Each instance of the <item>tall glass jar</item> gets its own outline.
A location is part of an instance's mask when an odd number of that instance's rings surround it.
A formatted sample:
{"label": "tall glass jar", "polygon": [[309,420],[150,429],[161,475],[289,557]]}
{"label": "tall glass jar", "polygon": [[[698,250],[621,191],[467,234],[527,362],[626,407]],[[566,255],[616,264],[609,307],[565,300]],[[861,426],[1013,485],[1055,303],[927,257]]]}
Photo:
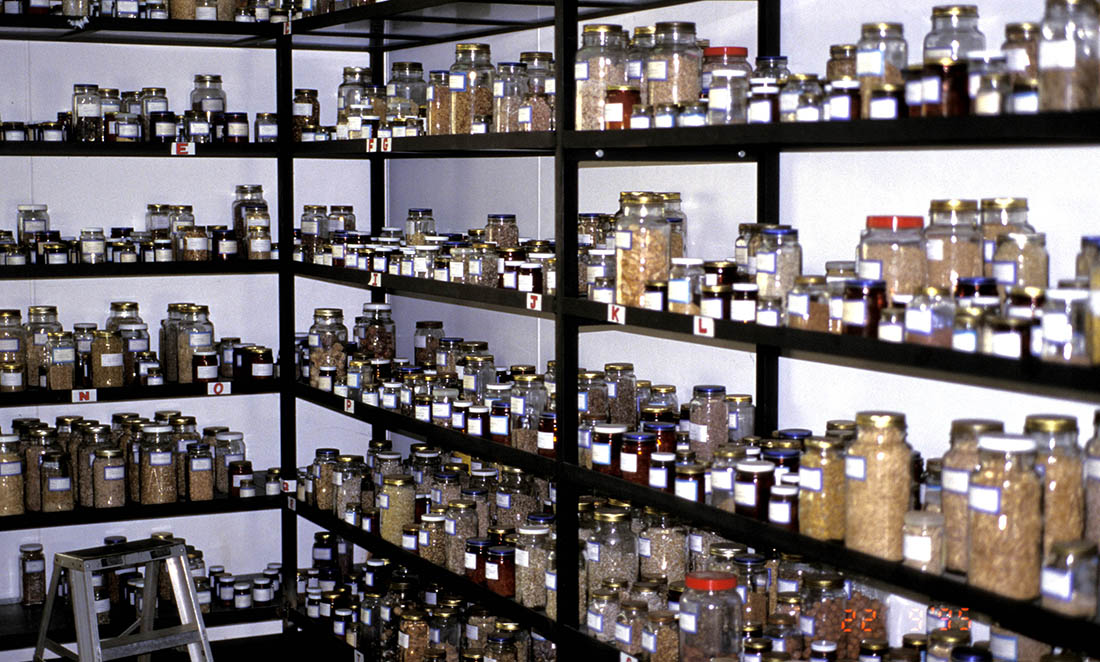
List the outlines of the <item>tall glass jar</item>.
{"label": "tall glass jar", "polygon": [[981,227],[983,246],[984,276],[993,277],[993,264],[996,248],[996,241],[999,236],[1010,232],[1027,233],[1036,231],[1028,222],[1028,203],[1026,198],[1015,197],[983,198],[980,203]]}
{"label": "tall glass jar", "polygon": [[344,378],[346,374],[346,364],[347,328],[343,323],[342,309],[336,308],[316,308],[314,312],[314,323],[310,328],[308,337],[310,369],[309,370],[310,386],[318,388],[321,374],[321,367],[335,367],[338,378]]}
{"label": "tall glass jar", "polygon": [[792,288],[797,277],[801,275],[802,263],[802,248],[798,241],[798,231],[791,228],[768,228],[763,231],[763,242],[756,254],[756,279],[759,297],[785,297],[788,291]]}
{"label": "tall glass jar", "polygon": [[1030,287],[1047,288],[1049,281],[1049,257],[1046,247],[1046,237],[1045,233],[1025,232],[1007,232],[997,238],[991,273],[1003,291],[1014,287]]}
{"label": "tall glass jar", "polygon": [[399,118],[417,116],[420,107],[426,103],[426,95],[427,85],[423,77],[423,65],[418,62],[392,62],[391,69],[391,77],[386,86],[386,114]]}
{"label": "tall glass jar", "polygon": [[933,200],[929,209],[930,223],[924,231],[925,250],[928,269],[928,285],[954,291],[959,278],[979,277],[983,271],[982,256],[982,237],[978,227],[979,213],[977,200]]}
{"label": "tall glass jar", "polygon": [[703,50],[697,46],[695,24],[688,21],[657,22],[655,29],[655,43],[647,58],[646,65],[647,105],[693,103],[699,98]]}
{"label": "tall glass jar", "polygon": [[858,252],[858,273],[861,278],[886,281],[887,298],[894,303],[903,304],[911,300],[918,289],[925,285],[927,265],[922,234],[924,219],[919,216],[867,216],[866,229],[862,232]]}
{"label": "tall glass jar", "polygon": [[734,574],[714,571],[687,573],[685,580],[685,588],[679,602],[680,649],[683,660],[695,659],[690,654],[697,652],[701,661],[725,657],[739,658],[742,642],[741,636],[742,614],[741,601],[736,591],[738,581]]}
{"label": "tall glass jar", "polygon": [[538,449],[538,433],[541,414],[545,411],[547,403],[547,392],[540,375],[519,375],[515,377],[509,407],[511,446],[535,454]]}
{"label": "tall glass jar", "polygon": [[642,105],[647,104],[646,66],[648,58],[655,44],[655,28],[651,26],[636,26],[626,52],[626,70],[627,84],[639,88]]}
{"label": "tall glass jar", "polygon": [[637,580],[638,566],[637,539],[630,526],[630,518],[628,512],[624,509],[612,507],[599,508],[596,513],[596,529],[586,542],[585,547],[588,587],[590,592],[600,587],[605,580],[614,580],[627,583]]}
{"label": "tall glass jar", "polygon": [[638,536],[638,554],[640,562],[640,575],[647,577],[663,577],[669,582],[683,581],[686,570],[686,533],[683,527],[673,521],[672,517],[666,513],[651,510],[647,508],[648,525]]}
{"label": "tall glass jar", "polygon": [[311,125],[316,126],[320,124],[320,105],[318,95],[318,90],[314,89],[299,88],[294,90],[293,107],[293,139],[297,142],[301,141],[304,127]]}
{"label": "tall glass jar", "polygon": [[343,67],[342,81],[337,90],[337,126],[344,125],[346,132],[347,115],[352,104],[361,104],[365,89],[370,80],[371,69],[362,67]]}
{"label": "tall glass jar", "polygon": [[667,281],[669,270],[669,257],[670,237],[669,224],[664,217],[664,201],[659,195],[646,193],[632,194],[623,201],[623,216],[616,221],[615,230],[616,284],[616,303],[639,308],[644,307],[645,284],[649,281]]}
{"label": "tall glass jar", "polygon": [[857,439],[848,450],[845,462],[847,497],[845,540],[847,547],[886,559],[897,561],[902,559],[902,530],[905,512],[909,511],[912,449],[906,441],[905,415],[891,412],[868,412],[857,413]]}
{"label": "tall glass jar", "polygon": [[1019,435],[983,434],[978,438],[979,468],[971,475],[968,496],[969,509],[968,582],[972,585],[1010,598],[1033,599],[1039,595],[1042,539],[1042,482],[1035,470],[1037,444],[1033,439]]}
{"label": "tall glass jar", "polygon": [[690,423],[689,434],[691,451],[695,453],[697,461],[706,462],[711,460],[715,446],[728,441],[728,421],[729,407],[725,400],[726,392],[724,385],[696,385],[693,389],[693,397],[690,403]]}
{"label": "tall glass jar", "polygon": [[803,442],[806,449],[800,460],[799,471],[800,492],[799,499],[799,529],[802,534],[819,540],[842,541],[845,537],[846,526],[845,497],[846,493],[844,447],[843,442],[838,439],[826,437],[812,437]]}
{"label": "tall glass jar", "polygon": [[519,231],[514,214],[488,214],[485,229],[485,240],[489,242],[495,242],[497,249],[515,248],[519,246]]}
{"label": "tall glass jar", "polygon": [[576,83],[576,105],[575,126],[576,130],[599,130],[603,128],[605,98],[607,86],[626,84],[626,35],[619,24],[589,24],[582,27],[581,46],[576,55],[574,75]]}
{"label": "tall glass jar", "polygon": [[233,227],[239,241],[244,242],[247,236],[246,214],[251,211],[269,211],[267,202],[263,199],[263,190],[261,185],[237,185],[236,190],[236,198],[232,206],[232,212],[234,223]]}
{"label": "tall glass jar", "polygon": [[860,117],[870,117],[870,106],[871,92],[876,84],[887,84],[900,85],[904,84],[903,72],[908,63],[907,43],[904,36],[902,23],[864,23],[861,28],[861,38],[857,45],[856,62],[856,73],[859,79],[862,109]]}
{"label": "tall glass jar", "polygon": [[556,84],[552,52],[521,52],[520,59],[527,67],[528,90],[523,99],[518,112],[519,131],[548,131],[554,128]]}
{"label": "tall glass jar", "polygon": [[449,134],[471,134],[474,118],[483,115],[491,115],[493,108],[493,90],[494,72],[491,60],[489,44],[480,43],[458,43],[456,47],[455,63],[451,66],[449,75],[450,123]]}
{"label": "tall glass jar", "polygon": [[1085,0],[1047,0],[1038,43],[1039,110],[1045,112],[1083,110],[1100,106],[1100,44],[1098,40],[1098,19],[1096,3]]}
{"label": "tall glass jar", "polygon": [[951,422],[950,450],[944,454],[941,475],[942,492],[941,497],[941,507],[945,517],[945,530],[946,566],[948,570],[966,573],[968,565],[967,549],[969,534],[968,494],[971,474],[979,468],[978,437],[983,434],[1003,432],[1004,426],[1001,421],[982,419],[958,419]]}
{"label": "tall glass jar", "polygon": [[1077,443],[1078,431],[1076,418],[1072,416],[1047,414],[1036,414],[1025,417],[1024,432],[1037,442],[1038,450],[1037,466],[1043,488],[1043,550],[1044,558],[1049,553],[1054,543],[1077,540],[1084,535],[1084,508],[1083,462]]}
{"label": "tall glass jar", "polygon": [[1006,68],[1012,85],[1021,82],[1033,81],[1038,79],[1038,44],[1041,25],[1036,23],[1026,21],[1006,24],[1005,29],[1005,40],[1001,47],[1006,59]]}
{"label": "tall glass jar", "polygon": [[985,50],[986,46],[985,36],[978,28],[978,8],[973,5],[944,5],[932,7],[932,29],[925,37],[923,45],[923,59],[926,64],[948,58],[954,61],[964,61],[971,52]]}
{"label": "tall glass jar", "polygon": [[393,359],[395,355],[396,338],[395,325],[391,315],[391,304],[371,303],[366,303],[362,306],[365,318],[363,326],[356,325],[355,334],[359,353],[365,354],[367,358],[376,359]]}
{"label": "tall glass jar", "polygon": [[526,70],[527,66],[521,62],[500,62],[497,66],[497,73],[493,82],[493,96],[492,107],[493,125],[492,132],[497,133],[515,132],[520,130],[519,113],[529,89]]}

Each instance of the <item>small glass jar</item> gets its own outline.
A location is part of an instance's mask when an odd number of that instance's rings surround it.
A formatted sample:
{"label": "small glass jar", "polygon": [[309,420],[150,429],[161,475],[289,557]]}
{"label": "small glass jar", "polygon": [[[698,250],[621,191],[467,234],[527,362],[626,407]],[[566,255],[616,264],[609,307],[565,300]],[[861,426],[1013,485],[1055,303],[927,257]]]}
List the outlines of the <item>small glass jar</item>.
{"label": "small glass jar", "polygon": [[886,305],[886,284],[884,280],[852,279],[844,282],[843,299],[842,332],[846,335],[855,335],[874,338],[878,338],[878,324],[882,310]]}
{"label": "small glass jar", "polygon": [[923,511],[910,511],[905,514],[903,532],[903,545],[904,565],[933,574],[942,574],[945,566],[944,517],[942,513]]}
{"label": "small glass jar", "polygon": [[278,128],[277,115],[274,113],[256,113],[254,120],[253,135],[255,143],[273,143],[278,141]]}
{"label": "small glass jar", "polygon": [[755,254],[756,283],[761,297],[785,297],[787,292],[793,287],[796,278],[801,275],[802,261],[802,251],[797,231],[791,228],[768,228],[763,230],[763,240],[760,248]]}
{"label": "small glass jar", "polygon": [[760,460],[745,460],[736,464],[733,487],[734,495],[735,513],[763,521],[767,521],[768,515],[768,507],[771,489],[775,482],[775,467],[773,463]]}
{"label": "small glass jar", "polygon": [[1040,108],[1042,112],[1083,110],[1097,107],[1098,88],[1095,72],[1098,66],[1095,37],[1098,22],[1097,7],[1090,3],[1068,2],[1048,0],[1038,39],[1037,67]]}
{"label": "small glass jar", "polygon": [[714,447],[728,440],[728,420],[729,410],[725,398],[726,394],[725,387],[717,385],[698,385],[693,388],[693,398],[690,404],[690,447],[700,462],[707,462],[711,460]]}
{"label": "small glass jar", "polygon": [[779,97],[779,122],[814,122],[823,120],[824,102],[824,92],[816,74],[793,74],[781,91]]}
{"label": "small glass jar", "polygon": [[703,660],[728,656],[736,658],[740,655],[742,644],[741,635],[742,614],[741,601],[735,589],[738,584],[737,578],[729,573],[707,571],[686,574],[685,588],[679,603],[680,649],[699,650]]}
{"label": "small glass jar", "polygon": [[28,543],[19,545],[20,557],[21,589],[20,605],[29,606],[43,604],[46,599],[46,566],[42,544]]}
{"label": "small glass jar", "polygon": [[991,273],[1003,290],[1016,286],[1046,288],[1048,284],[1049,257],[1046,247],[1046,235],[1042,233],[1026,232],[1007,232],[997,236],[991,268]]}

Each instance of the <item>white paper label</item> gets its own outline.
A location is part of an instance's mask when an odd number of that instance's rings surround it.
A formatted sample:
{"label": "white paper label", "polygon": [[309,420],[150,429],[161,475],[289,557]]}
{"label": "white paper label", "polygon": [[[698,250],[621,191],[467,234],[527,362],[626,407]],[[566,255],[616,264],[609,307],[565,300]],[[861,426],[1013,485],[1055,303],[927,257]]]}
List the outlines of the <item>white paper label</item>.
{"label": "white paper label", "polygon": [[929,76],[922,79],[922,99],[924,104],[939,104],[941,101],[941,92],[942,82],[939,76]]}
{"label": "white paper label", "polygon": [[769,521],[781,524],[791,524],[791,503],[777,502],[771,501],[768,506]]}
{"label": "white paper label", "polygon": [[971,509],[990,514],[999,514],[1000,510],[1000,492],[999,488],[974,485],[970,485],[968,493],[968,502]]}
{"label": "white paper label", "polygon": [[755,257],[756,269],[758,273],[763,273],[774,274],[776,270],[776,252],[758,252]]}
{"label": "white paper label", "polygon": [[649,471],[649,486],[654,488],[667,489],[668,483],[668,469],[651,467]]}
{"label": "white paper label", "polygon": [[848,455],[845,459],[845,473],[848,478],[862,481],[866,479],[866,458],[855,455]]}
{"label": "white paper label", "polygon": [[1018,333],[1011,331],[1007,332],[997,332],[992,334],[992,354],[1003,357],[1018,359],[1021,357],[1022,348],[1021,337]]}
{"label": "white paper label", "polygon": [[681,611],[679,614],[679,622],[681,630],[693,634],[697,632],[697,620],[696,615]]}
{"label": "white paper label", "polygon": [[668,63],[664,60],[651,60],[646,62],[646,76],[649,81],[663,81],[667,80],[668,74]]}
{"label": "white paper label", "polygon": [[1043,568],[1041,574],[1041,591],[1044,596],[1053,598],[1064,601],[1070,601],[1072,593],[1073,574],[1068,571],[1061,571],[1051,568]]}
{"label": "white paper label", "polygon": [[862,300],[856,300],[852,301],[843,301],[843,322],[849,324],[863,327],[866,323],[866,303]]}
{"label": "white paper label", "polygon": [[53,492],[67,491],[71,490],[71,479],[68,477],[50,477],[47,482],[47,490]]}
{"label": "white paper label", "polygon": [[872,50],[858,50],[856,56],[856,71],[858,76],[884,76],[885,56],[884,52],[877,49]]}
{"label": "white paper label", "polygon": [[733,486],[734,494],[734,500],[736,504],[749,507],[755,507],[757,504],[757,498],[756,485],[753,483],[735,481]]}
{"label": "white paper label", "polygon": [[118,367],[123,366],[123,353],[113,353],[111,354],[101,354],[101,359],[100,363],[101,367]]}
{"label": "white paper label", "polygon": [[1074,69],[1076,65],[1076,44],[1074,40],[1039,40],[1038,67],[1041,71],[1056,69]]}
{"label": "white paper label", "polygon": [[768,123],[772,122],[771,101],[767,99],[758,99],[750,102],[748,113],[748,123]]}
{"label": "white paper label", "polygon": [[619,103],[606,103],[604,109],[604,121],[609,123],[612,122],[623,122],[623,104]]}
{"label": "white paper label", "polygon": [[802,634],[813,637],[815,628],[815,621],[813,617],[804,615],[800,615],[799,623]]}
{"label": "white paper label", "polygon": [[1016,662],[1018,657],[1017,638],[1014,636],[990,632],[990,651],[994,659],[1001,660],[1008,662]]}
{"label": "white paper label", "polygon": [[733,490],[733,482],[734,473],[733,468],[715,468],[711,470],[710,475],[713,489],[727,491]]}
{"label": "white paper label", "polygon": [[898,115],[897,99],[892,98],[871,99],[869,117],[872,119],[896,119]]}
{"label": "white paper label", "polygon": [[933,550],[931,537],[915,535],[905,535],[903,538],[903,554],[906,559],[922,563],[927,563],[932,561]]}
{"label": "white paper label", "polygon": [[620,456],[620,468],[623,473],[637,473],[637,456],[629,453],[622,453]]}
{"label": "white paper label", "polygon": [[756,317],[756,302],[751,300],[735,300],[730,302],[730,320],[734,321],[749,322],[755,321]]}
{"label": "white paper label", "polygon": [[574,66],[574,79],[580,81],[589,79],[589,69],[588,62],[577,62]]}
{"label": "white paper label", "polygon": [[588,611],[586,620],[588,628],[598,633],[603,633],[603,618],[600,614],[590,611]]}
{"label": "white paper label", "polygon": [[964,495],[968,493],[969,481],[969,472],[964,470],[945,468],[942,469],[941,478],[942,489],[950,493]]}

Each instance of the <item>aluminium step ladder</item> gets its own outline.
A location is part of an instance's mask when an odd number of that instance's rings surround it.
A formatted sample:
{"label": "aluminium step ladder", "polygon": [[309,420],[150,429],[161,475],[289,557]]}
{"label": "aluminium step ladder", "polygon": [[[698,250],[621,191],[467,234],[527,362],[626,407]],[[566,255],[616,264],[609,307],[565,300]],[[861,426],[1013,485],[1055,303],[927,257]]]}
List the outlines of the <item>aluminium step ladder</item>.
{"label": "aluminium step ladder", "polygon": [[[163,540],[147,539],[106,546],[55,554],[53,570],[33,659],[42,662],[46,649],[65,658],[86,662],[103,662],[123,657],[140,656],[141,662],[149,662],[149,652],[186,645],[191,662],[213,662],[209,642],[189,569],[184,545]],[[93,574],[138,565],[145,565],[142,610],[140,617],[118,636],[101,641],[94,605]],[[77,646],[77,653],[48,638],[48,629],[62,574],[67,573],[72,603]],[[158,582],[158,564],[164,562],[170,580],[181,625],[154,630],[154,621]]]}

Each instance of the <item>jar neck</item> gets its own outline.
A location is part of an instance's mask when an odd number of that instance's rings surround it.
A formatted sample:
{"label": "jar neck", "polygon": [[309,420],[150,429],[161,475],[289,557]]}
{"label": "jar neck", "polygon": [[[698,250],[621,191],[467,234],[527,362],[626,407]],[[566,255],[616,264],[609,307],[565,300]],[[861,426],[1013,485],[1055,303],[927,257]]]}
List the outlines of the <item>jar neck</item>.
{"label": "jar neck", "polygon": [[632,49],[645,49],[654,47],[656,39],[655,34],[651,33],[649,34],[644,34],[636,36],[632,45]]}
{"label": "jar neck", "polygon": [[671,30],[666,32],[658,32],[655,36],[655,45],[667,45],[696,46],[696,34],[692,31]]}
{"label": "jar neck", "polygon": [[933,32],[968,31],[978,32],[978,17],[962,16],[946,16],[942,17],[933,17],[932,22],[933,26],[932,28]]}
{"label": "jar neck", "polygon": [[596,32],[594,33],[586,33],[582,34],[582,47],[601,47],[615,49],[623,49],[623,38],[621,33],[609,32]]}

